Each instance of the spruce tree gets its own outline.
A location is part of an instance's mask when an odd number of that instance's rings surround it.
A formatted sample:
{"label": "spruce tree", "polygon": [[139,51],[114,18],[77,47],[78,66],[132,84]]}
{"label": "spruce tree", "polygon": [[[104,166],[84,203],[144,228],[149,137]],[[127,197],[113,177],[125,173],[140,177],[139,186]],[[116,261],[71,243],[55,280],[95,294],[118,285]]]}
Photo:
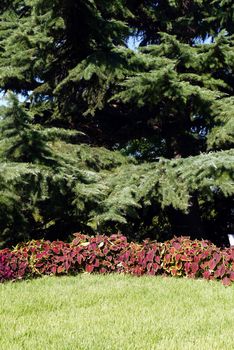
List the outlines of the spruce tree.
{"label": "spruce tree", "polygon": [[85,145],[77,145],[76,142],[84,135],[74,130],[68,130],[52,127],[45,127],[36,123],[25,103],[20,103],[15,95],[11,92],[7,101],[7,106],[2,107],[0,123],[0,181],[1,185],[0,198],[0,246],[15,244],[20,240],[26,240],[32,238],[41,238],[45,237],[51,239],[59,238],[68,239],[70,234],[76,229],[86,229],[87,214],[82,210],[77,210],[75,190],[77,183],[90,184],[97,177],[96,173],[102,170],[108,171],[127,162],[125,157],[116,152],[111,152],[104,149],[92,149]]}
{"label": "spruce tree", "polygon": [[[27,101],[25,106],[20,106],[14,98],[13,104],[2,112],[1,158],[3,162],[1,173],[2,189],[10,188],[1,203],[8,203],[10,228],[6,230],[9,237],[13,226],[20,228],[19,232],[31,231],[33,235],[60,237],[81,229],[89,232],[121,230],[133,238],[152,237],[162,239],[173,234],[185,234],[210,238],[220,244],[231,229],[233,185],[233,162],[234,118],[233,79],[234,57],[233,18],[234,8],[231,1],[186,0],[176,1],[129,0],[99,1],[76,0],[64,1],[32,0],[10,1],[6,0],[1,3],[0,40],[0,85],[3,92],[9,90],[24,95]],[[27,197],[35,204],[20,209],[13,201]],[[129,37],[138,39],[140,47],[134,51],[126,47]],[[6,180],[11,167],[18,176]],[[6,222],[0,220],[1,230],[5,232]],[[42,188],[36,192],[32,188]]]}

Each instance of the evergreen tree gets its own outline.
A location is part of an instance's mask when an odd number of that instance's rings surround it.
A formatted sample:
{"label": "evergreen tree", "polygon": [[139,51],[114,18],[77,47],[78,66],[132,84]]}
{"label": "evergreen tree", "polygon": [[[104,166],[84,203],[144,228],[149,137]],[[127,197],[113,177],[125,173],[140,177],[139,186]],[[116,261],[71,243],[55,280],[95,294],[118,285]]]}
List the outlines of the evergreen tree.
{"label": "evergreen tree", "polygon": [[9,161],[16,162],[42,163],[53,162],[51,158],[51,153],[45,142],[45,136],[30,123],[30,118],[24,109],[20,107],[19,103],[15,95],[11,94],[7,102],[9,107],[3,107],[1,115],[2,119],[0,125],[1,140],[0,143],[0,149],[2,153],[2,157]]}
{"label": "evergreen tree", "polygon": [[198,41],[203,41],[208,38],[212,39],[219,33],[221,29],[225,29],[229,35],[233,34],[233,20],[234,6],[232,0],[219,1],[217,0],[212,1],[206,0],[182,0],[178,1],[174,0],[140,0],[128,0],[129,9],[134,13],[134,17],[129,21],[136,35],[140,37],[142,47],[151,44],[157,44],[161,42],[160,33],[164,32],[177,37],[180,42],[192,44]]}
{"label": "evergreen tree", "polygon": [[[77,140],[83,136],[80,132],[52,127],[46,128],[35,123],[35,119],[31,116],[24,104],[20,104],[16,96],[10,93],[7,106],[2,107],[0,125],[0,181],[1,185],[0,198],[0,246],[15,244],[20,240],[45,237],[51,239],[60,238],[67,239],[74,229],[88,229],[86,223],[88,214],[81,210],[77,211],[75,190],[77,183],[91,184],[96,177],[96,173],[102,170],[108,171],[127,162],[125,157],[116,152],[111,152],[104,149],[97,149],[84,145],[76,145]],[[95,182],[94,192],[97,186]]]}
{"label": "evergreen tree", "polygon": [[[233,181],[234,101],[233,96],[234,78],[234,39],[233,35],[234,7],[231,0],[226,1],[188,0],[177,1],[127,0],[102,1],[98,0],[19,0],[4,0],[0,6],[1,15],[0,28],[0,85],[3,92],[9,90],[24,95],[28,102],[22,107],[13,96],[12,104],[2,111],[0,152],[2,161],[0,182],[2,186],[0,210],[7,211],[7,221],[1,213],[0,229],[6,239],[14,236],[17,241],[17,229],[21,236],[27,238],[25,232],[31,232],[31,236],[62,237],[77,230],[96,231],[120,229],[128,235],[139,238],[149,235],[162,239],[171,234],[184,234],[208,237],[220,243],[230,228],[232,216]],[[134,51],[126,47],[129,37],[135,37],[140,43],[140,48]],[[14,176],[8,176],[13,168]],[[24,203],[22,209],[18,203]]]}

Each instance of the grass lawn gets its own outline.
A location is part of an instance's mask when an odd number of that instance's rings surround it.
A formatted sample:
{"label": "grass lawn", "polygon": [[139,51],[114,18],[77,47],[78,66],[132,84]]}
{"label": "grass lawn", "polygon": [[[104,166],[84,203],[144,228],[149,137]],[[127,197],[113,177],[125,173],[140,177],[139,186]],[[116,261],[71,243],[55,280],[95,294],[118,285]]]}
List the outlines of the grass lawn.
{"label": "grass lawn", "polygon": [[0,284],[0,350],[48,350],[52,349],[57,350],[97,350],[124,350],[131,349],[148,350],[159,349],[172,350],[176,349],[181,350],[197,349],[202,350],[216,350],[234,349],[234,286],[226,288],[219,283],[196,280],[155,277],[137,277],[113,275],[108,276],[83,274],[76,277],[51,277],[15,283]]}

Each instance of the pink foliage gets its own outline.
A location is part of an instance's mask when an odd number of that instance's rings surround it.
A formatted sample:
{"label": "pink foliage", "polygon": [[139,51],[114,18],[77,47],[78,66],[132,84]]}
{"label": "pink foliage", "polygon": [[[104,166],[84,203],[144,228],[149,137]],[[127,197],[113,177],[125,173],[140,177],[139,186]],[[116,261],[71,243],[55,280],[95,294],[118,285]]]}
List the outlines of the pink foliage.
{"label": "pink foliage", "polygon": [[78,233],[70,244],[60,241],[55,241],[51,242],[42,240],[19,244],[13,250],[5,249],[0,251],[0,282],[11,280],[16,280],[45,275],[74,275],[81,272],[94,273],[109,273],[113,272],[130,274],[140,276],[145,274],[150,275],[161,275],[182,276],[190,278],[203,278],[209,280],[219,279],[226,286],[230,285],[234,280],[234,249],[230,248],[221,249],[217,247],[209,241],[192,240],[188,237],[176,237],[171,240],[162,243],[147,240],[140,244],[132,242],[127,242],[127,238],[120,234],[116,234],[111,236],[99,235],[92,237]]}

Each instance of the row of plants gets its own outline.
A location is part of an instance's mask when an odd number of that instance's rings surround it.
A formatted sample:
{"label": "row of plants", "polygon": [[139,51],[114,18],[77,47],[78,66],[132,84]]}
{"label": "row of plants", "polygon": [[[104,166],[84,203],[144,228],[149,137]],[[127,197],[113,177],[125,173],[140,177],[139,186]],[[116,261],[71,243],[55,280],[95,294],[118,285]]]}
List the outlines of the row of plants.
{"label": "row of plants", "polygon": [[125,273],[139,276],[144,275],[182,276],[190,278],[204,278],[208,280],[221,280],[226,287],[234,281],[234,248],[219,248],[210,242],[205,240],[192,240],[188,237],[175,237],[172,239],[161,243],[154,241],[146,240],[142,243],[128,242],[126,237],[120,234],[110,235],[112,236],[99,235],[92,237],[78,233],[70,244],[60,241],[53,241],[35,240],[25,243],[18,244],[14,249],[6,249],[0,250],[0,282],[19,280],[47,275],[74,275],[82,272],[93,273]]}

